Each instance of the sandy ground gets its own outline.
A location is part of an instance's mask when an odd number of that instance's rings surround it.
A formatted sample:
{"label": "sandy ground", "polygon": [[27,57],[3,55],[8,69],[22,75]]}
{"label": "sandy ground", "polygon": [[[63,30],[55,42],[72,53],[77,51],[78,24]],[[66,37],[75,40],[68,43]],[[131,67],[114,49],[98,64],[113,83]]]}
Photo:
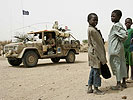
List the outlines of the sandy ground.
{"label": "sandy ground", "polygon": [[106,80],[102,78],[102,85],[100,89],[104,91],[107,94],[103,95],[88,94],[86,93],[87,89],[87,85],[89,73],[90,68],[87,63],[87,53],[80,53],[80,55],[76,56],[76,62],[72,64],[68,64],[64,61],[66,60],[62,60],[57,64],[53,64],[49,59],[39,60],[38,66],[33,68],[25,68],[22,64],[20,67],[16,67],[10,66],[5,58],[1,57],[0,58],[0,100],[122,100],[123,95],[124,96],[128,97],[127,98],[126,100],[133,100],[133,83],[128,83],[128,88],[123,90],[124,91],[114,91],[110,90],[110,86],[114,85],[116,84],[114,75],[111,79]]}

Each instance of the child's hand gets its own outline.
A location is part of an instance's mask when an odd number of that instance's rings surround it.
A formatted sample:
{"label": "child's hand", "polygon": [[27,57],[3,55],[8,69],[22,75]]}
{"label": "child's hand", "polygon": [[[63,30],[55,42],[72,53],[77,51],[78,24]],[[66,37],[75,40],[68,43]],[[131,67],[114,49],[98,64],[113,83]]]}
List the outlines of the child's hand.
{"label": "child's hand", "polygon": [[133,37],[131,40],[131,44],[133,44]]}
{"label": "child's hand", "polygon": [[128,35],[128,32],[126,32],[126,35]]}

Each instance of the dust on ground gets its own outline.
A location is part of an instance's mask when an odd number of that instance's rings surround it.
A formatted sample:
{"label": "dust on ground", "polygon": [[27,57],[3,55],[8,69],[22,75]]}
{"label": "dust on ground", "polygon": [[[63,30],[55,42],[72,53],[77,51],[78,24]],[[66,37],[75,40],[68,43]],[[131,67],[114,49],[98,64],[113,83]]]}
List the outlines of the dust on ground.
{"label": "dust on ground", "polygon": [[72,64],[68,64],[65,60],[61,60],[58,64],[53,64],[50,59],[39,60],[37,67],[30,68],[26,68],[22,65],[18,67],[14,67],[8,64],[8,62],[5,58],[1,57],[0,58],[0,100],[122,100],[122,97],[127,97],[126,100],[133,100],[133,83],[128,83],[128,88],[123,90],[124,91],[114,91],[110,90],[110,86],[115,85],[116,83],[115,78],[113,75],[112,78],[108,79],[107,80],[102,78],[102,85],[100,89],[106,93],[105,95],[101,95],[89,94],[86,93],[87,89],[88,78],[90,69],[87,62],[87,53],[80,53],[76,58],[76,62]]}

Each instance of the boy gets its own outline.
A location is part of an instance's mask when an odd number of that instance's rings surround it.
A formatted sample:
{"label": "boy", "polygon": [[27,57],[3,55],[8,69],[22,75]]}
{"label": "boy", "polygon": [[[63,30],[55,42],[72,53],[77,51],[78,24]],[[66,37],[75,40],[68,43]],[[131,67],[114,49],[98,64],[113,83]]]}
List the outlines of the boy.
{"label": "boy", "polygon": [[[131,67],[131,80],[133,80],[133,60],[132,62],[133,59],[131,55],[131,51],[132,52],[130,47],[131,41],[131,39],[133,35],[133,29],[131,29],[132,21],[132,19],[130,18],[126,18],[125,23],[126,28],[128,32],[128,38],[124,43],[125,55],[126,61],[127,71],[127,75],[129,71],[129,64]],[[128,75],[127,76],[128,78]]]}
{"label": "boy", "polygon": [[[127,39],[127,35],[126,31],[120,22],[119,22],[121,18],[122,14],[123,13],[119,10],[114,10],[111,15],[111,19],[114,24],[111,29],[110,32],[109,36],[108,37],[108,47],[109,59],[110,65],[112,69],[113,75],[115,75],[116,76],[117,84],[116,86],[112,86],[111,89],[114,90],[118,90],[122,89],[122,87],[126,88],[127,87],[126,84],[125,79],[127,76],[127,71],[125,58],[124,47],[123,42]],[[122,85],[121,82],[122,78],[123,80]]]}
{"label": "boy", "polygon": [[[101,85],[100,71],[101,63],[104,64],[107,62],[106,57],[106,53],[105,51],[103,39],[100,33],[97,29],[96,26],[98,23],[98,16],[94,13],[92,13],[88,15],[88,19],[87,20],[89,24],[88,31],[88,62],[90,67],[91,65],[91,69],[88,82],[88,89],[87,93],[92,93],[100,95],[105,94],[97,88],[100,87]],[[92,85],[94,86],[94,90],[93,92]]]}

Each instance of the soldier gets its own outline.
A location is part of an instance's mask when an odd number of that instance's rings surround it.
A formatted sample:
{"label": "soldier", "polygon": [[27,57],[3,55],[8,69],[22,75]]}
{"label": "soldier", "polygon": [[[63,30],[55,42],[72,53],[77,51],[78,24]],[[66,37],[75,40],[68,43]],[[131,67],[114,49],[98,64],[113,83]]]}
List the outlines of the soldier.
{"label": "soldier", "polygon": [[55,40],[56,39],[52,38],[52,33],[49,33],[48,38],[46,42],[46,43],[48,47],[48,53],[51,53],[49,54],[53,53],[53,48],[55,45]]}
{"label": "soldier", "polygon": [[55,21],[55,22],[52,28],[55,29],[59,30],[58,29],[58,21]]}

